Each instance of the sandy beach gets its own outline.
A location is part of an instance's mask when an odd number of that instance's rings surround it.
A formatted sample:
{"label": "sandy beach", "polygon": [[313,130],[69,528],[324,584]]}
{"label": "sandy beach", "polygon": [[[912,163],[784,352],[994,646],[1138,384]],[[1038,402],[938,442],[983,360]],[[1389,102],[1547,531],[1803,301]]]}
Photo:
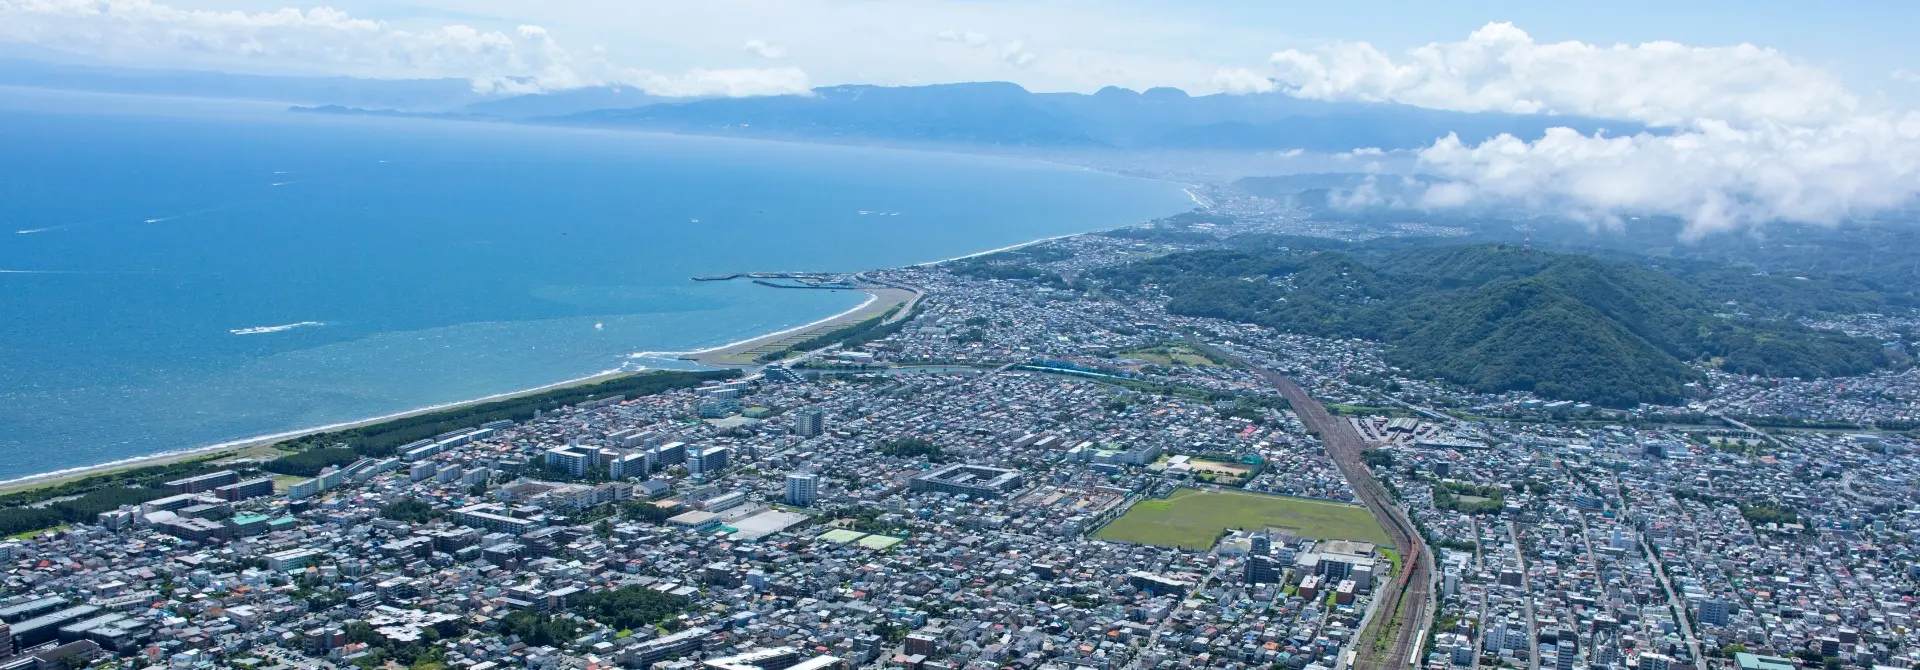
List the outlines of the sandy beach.
{"label": "sandy beach", "polygon": [[0,482],[0,495],[58,484],[108,472],[161,465],[203,458],[217,459],[230,457],[267,454],[275,443],[312,434],[353,428],[410,416],[500,400],[572,386],[594,383],[636,373],[627,371],[610,371],[538,387],[455,402],[436,405],[370,418],[235,440],[202,447],[164,452],[89,466],[54,471]]}
{"label": "sandy beach", "polygon": [[920,296],[918,292],[902,288],[880,287],[859,288],[870,296],[867,301],[854,308],[828,318],[798,327],[767,334],[710,349],[685,353],[680,358],[713,367],[755,367],[759,365],[755,360],[760,355],[792,346],[833,330],[873,318],[897,307],[893,320],[903,319]]}
{"label": "sandy beach", "polygon": [[[348,429],[415,415],[506,399],[572,386],[599,382],[637,372],[615,370],[527,389],[425,407],[364,419],[240,439],[201,447],[164,452],[89,466],[54,471],[0,482],[0,495],[63,483],[113,471],[170,464],[188,460],[229,458],[273,454],[272,445],[287,440],[318,433]],[[832,330],[875,317],[897,306],[901,307],[895,318],[903,318],[920,296],[918,292],[902,288],[872,287],[859,289],[869,295],[869,299],[853,309],[797,327],[761,335],[709,349],[679,354],[680,358],[712,367],[753,368],[759,366],[753,359],[763,353],[798,343]]]}

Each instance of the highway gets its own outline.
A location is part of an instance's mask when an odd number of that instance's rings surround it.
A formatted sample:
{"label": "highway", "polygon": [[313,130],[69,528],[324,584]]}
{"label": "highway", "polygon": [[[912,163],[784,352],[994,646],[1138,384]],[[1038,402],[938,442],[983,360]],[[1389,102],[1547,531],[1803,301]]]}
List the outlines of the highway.
{"label": "highway", "polygon": [[[1332,415],[1293,381],[1276,372],[1241,360],[1242,365],[1262,376],[1290,401],[1293,410],[1308,429],[1321,437],[1329,455],[1360,500],[1374,515],[1403,557],[1403,569],[1388,586],[1377,590],[1378,612],[1368,630],[1362,632],[1352,647],[1359,653],[1352,667],[1356,670],[1395,670],[1420,666],[1414,659],[1432,617],[1432,578],[1434,569],[1426,547],[1403,510],[1399,509],[1360,458],[1366,444],[1349,421]],[[1391,643],[1381,648],[1374,642],[1383,635],[1393,635]]]}

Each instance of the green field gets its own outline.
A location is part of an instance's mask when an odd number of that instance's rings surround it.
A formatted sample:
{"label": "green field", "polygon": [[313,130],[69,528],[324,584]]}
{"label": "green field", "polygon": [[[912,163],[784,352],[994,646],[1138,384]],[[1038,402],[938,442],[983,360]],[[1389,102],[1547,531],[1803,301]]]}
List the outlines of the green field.
{"label": "green field", "polygon": [[1175,345],[1161,345],[1123,352],[1119,355],[1151,363],[1163,365],[1183,365],[1199,367],[1220,367],[1204,355],[1187,347]]}
{"label": "green field", "polygon": [[1358,506],[1304,499],[1264,495],[1235,491],[1209,492],[1196,489],[1178,489],[1166,499],[1145,499],[1095,534],[1102,539],[1190,549],[1208,549],[1225,529],[1286,528],[1301,536],[1319,539],[1345,539],[1371,542],[1382,547],[1392,546],[1389,538],[1367,510]]}

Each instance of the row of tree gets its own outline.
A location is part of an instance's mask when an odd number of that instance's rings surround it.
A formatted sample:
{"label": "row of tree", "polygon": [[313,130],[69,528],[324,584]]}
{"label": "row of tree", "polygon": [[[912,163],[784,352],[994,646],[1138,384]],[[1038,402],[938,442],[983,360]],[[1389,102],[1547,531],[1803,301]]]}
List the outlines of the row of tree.
{"label": "row of tree", "polygon": [[506,399],[394,419],[364,426],[304,436],[275,445],[284,450],[297,451],[343,445],[362,455],[380,457],[393,455],[400,446],[448,432],[498,420],[523,421],[531,419],[536,412],[551,411],[570,405],[615,396],[633,397],[654,394],[677,388],[689,388],[713,381],[734,378],[741,374],[737,369],[706,371],[652,371],[628,375],[596,383],[568,387]]}

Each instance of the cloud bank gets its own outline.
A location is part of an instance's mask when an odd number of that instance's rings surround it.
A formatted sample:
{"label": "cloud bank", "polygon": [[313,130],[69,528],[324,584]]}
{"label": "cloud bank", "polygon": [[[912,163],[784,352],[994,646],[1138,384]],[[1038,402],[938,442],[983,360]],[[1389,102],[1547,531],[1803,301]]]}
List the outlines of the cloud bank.
{"label": "cloud bank", "polygon": [[1273,79],[1246,68],[1228,68],[1217,71],[1213,78],[1213,84],[1223,92],[1236,94],[1263,93],[1274,91],[1277,87]]}
{"label": "cloud bank", "polygon": [[1746,124],[1760,121],[1802,124],[1832,122],[1852,113],[1859,101],[1829,72],[1795,63],[1780,51],[1745,44],[1728,47],[1694,47],[1667,41],[1605,47],[1573,41],[1542,45],[1511,23],[1490,23],[1459,42],[1435,43],[1412,49],[1399,61],[1366,43],[1336,43],[1313,55],[1290,49],[1271,55],[1276,75],[1294,96],[1330,100],[1390,101],[1430,108],[1472,112],[1557,113],[1628,119],[1658,125],[1680,125],[1700,118]]}
{"label": "cloud bank", "polygon": [[0,40],[30,44],[125,62],[154,56],[185,57],[207,65],[313,69],[373,77],[443,77],[469,79],[482,92],[523,93],[611,84],[635,86],[663,96],[733,96],[806,92],[810,88],[805,73],[796,68],[698,69],[679,74],[665,74],[613,64],[596,49],[582,51],[564,48],[542,26],[522,25],[511,31],[484,31],[460,24],[408,30],[380,21],[357,18],[333,8],[285,9],[257,13],[182,9],[146,0],[0,0]]}
{"label": "cloud bank", "polygon": [[1830,73],[1795,62],[1778,51],[1753,46],[1697,47],[1668,42],[1605,46],[1574,42],[1542,44],[1511,24],[1494,22],[1458,42],[1427,44],[1396,58],[1364,43],[1338,43],[1311,54],[1289,49],[1270,58],[1281,89],[1297,97],[1328,100],[1390,102],[1455,111],[1572,114],[1624,119],[1672,128],[1672,133],[1613,137],[1558,128],[1534,142],[1503,135],[1472,146],[1450,135],[1419,153],[1422,169],[1454,181],[1429,189],[1422,202],[1437,207],[1519,202],[1606,224],[1634,214],[1671,215],[1688,220],[1690,237],[1782,220],[1826,224],[1907,204],[1920,194],[1920,112],[1868,109]]}

